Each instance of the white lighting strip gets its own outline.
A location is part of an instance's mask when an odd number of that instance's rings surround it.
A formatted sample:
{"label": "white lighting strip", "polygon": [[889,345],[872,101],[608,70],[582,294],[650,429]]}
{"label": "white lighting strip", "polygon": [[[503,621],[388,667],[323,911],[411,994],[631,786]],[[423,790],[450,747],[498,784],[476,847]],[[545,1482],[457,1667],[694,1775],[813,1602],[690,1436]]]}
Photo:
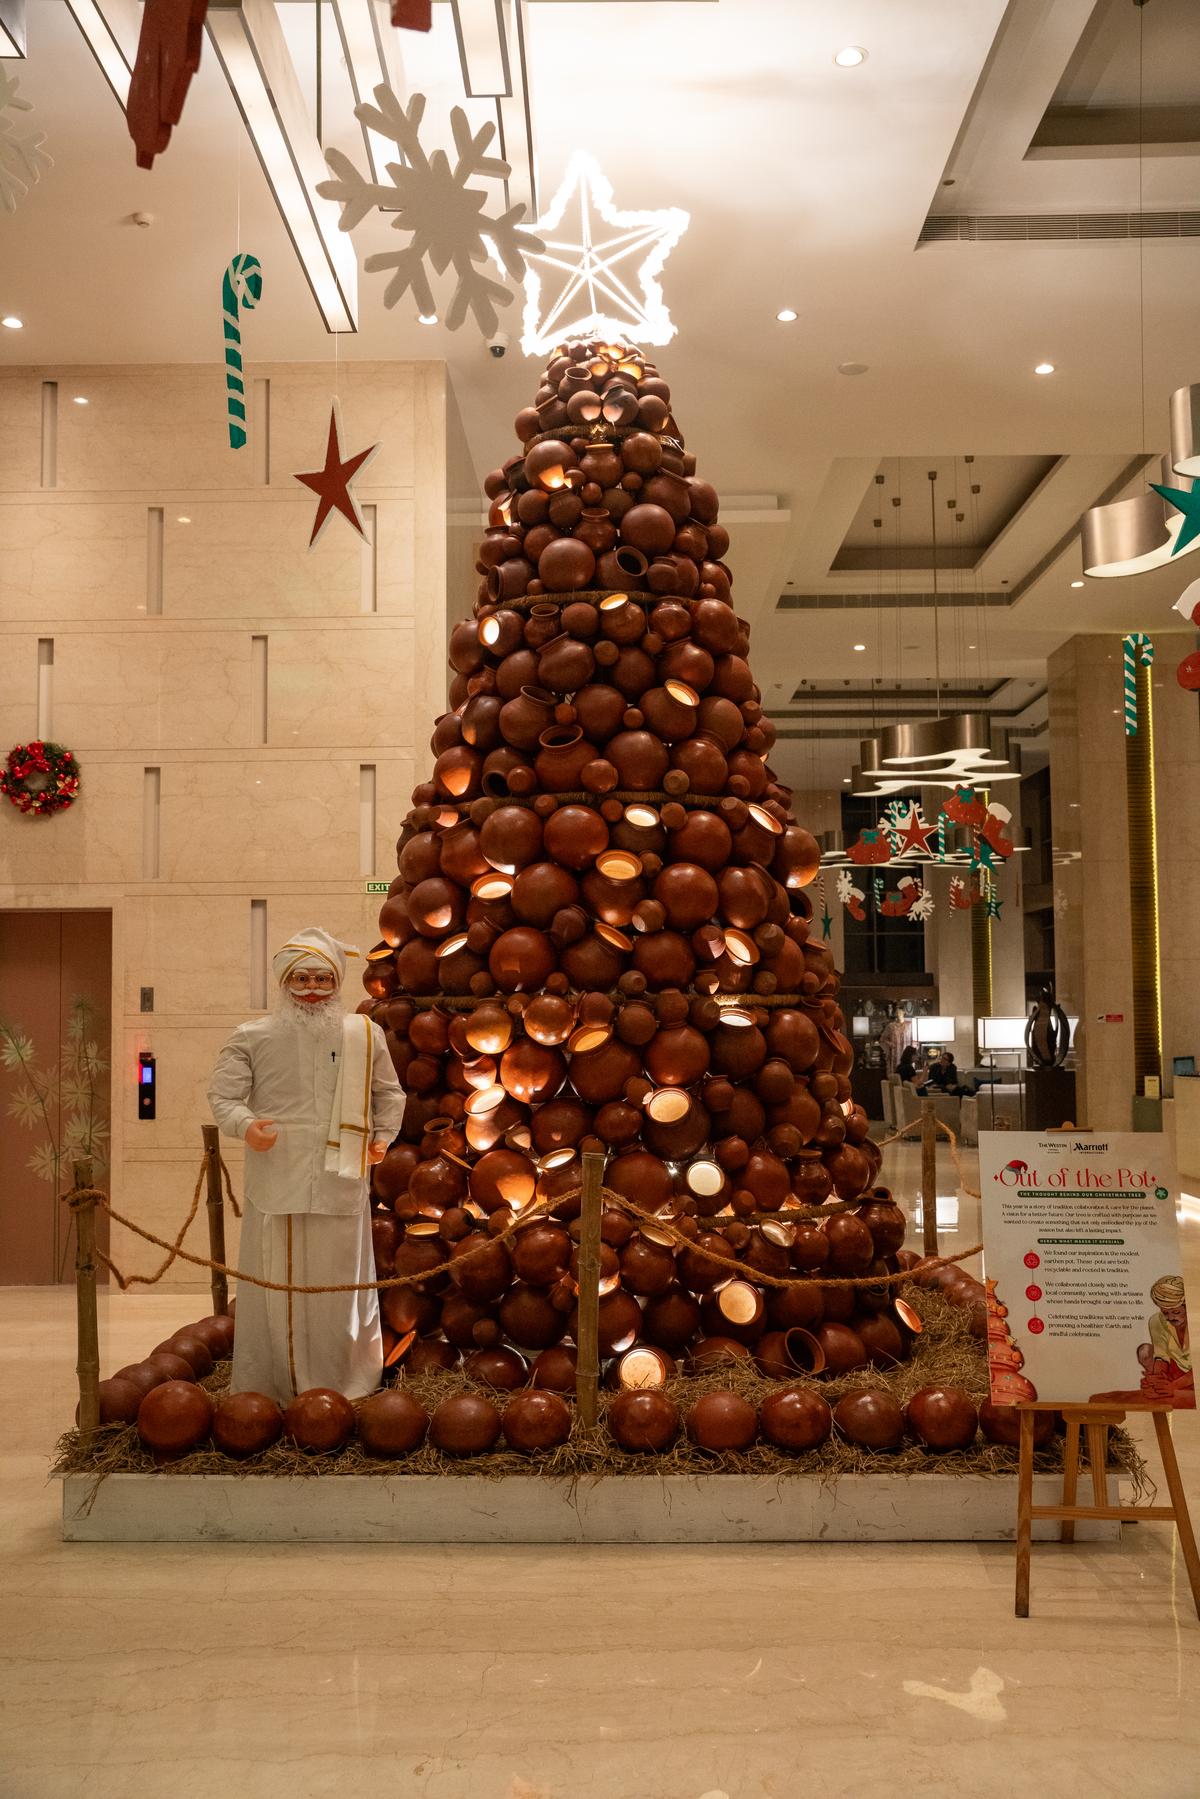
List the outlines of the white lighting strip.
{"label": "white lighting strip", "polygon": [[470,98],[508,98],[512,92],[512,81],[503,14],[503,0],[451,0],[465,93]]}
{"label": "white lighting strip", "polygon": [[[380,0],[333,0],[335,18],[356,107],[373,102],[375,88],[382,82],[399,95],[406,92],[398,48],[398,33],[391,27],[389,18],[380,12]],[[379,136],[364,125],[362,131],[371,180],[383,183],[386,163],[400,159],[399,148],[388,139]]]}
{"label": "white lighting strip", "polygon": [[24,58],[26,54],[26,31],[25,0],[0,0],[0,59]]}
{"label": "white lighting strip", "polygon": [[499,153],[510,166],[507,188],[507,204],[525,204],[527,221],[536,218],[539,206],[539,196],[532,107],[527,70],[526,39],[526,0],[497,0],[503,9],[503,29],[508,52],[508,66],[511,91],[495,100],[499,130]]}
{"label": "white lighting strip", "polygon": [[339,230],[339,206],[317,195],[316,185],[328,175],[272,0],[242,0],[240,5],[209,5],[207,31],[242,114],[273,195],[328,330],[333,333],[357,331],[357,261],[350,237]]}
{"label": "white lighting strip", "polygon": [[123,109],[127,106],[130,82],[140,32],[141,16],[136,0],[67,0],[68,8],[74,17],[111,89]]}

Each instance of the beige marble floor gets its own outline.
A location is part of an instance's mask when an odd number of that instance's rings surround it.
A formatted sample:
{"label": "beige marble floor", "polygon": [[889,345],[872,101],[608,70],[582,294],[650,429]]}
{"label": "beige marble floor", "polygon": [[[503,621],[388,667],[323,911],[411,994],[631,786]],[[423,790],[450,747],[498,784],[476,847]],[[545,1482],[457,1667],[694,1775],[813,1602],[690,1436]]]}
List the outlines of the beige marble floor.
{"label": "beige marble floor", "polygon": [[[481,1549],[120,1545],[62,1545],[46,1454],[72,1407],[72,1302],[67,1292],[0,1292],[0,1797],[15,1799],[337,1799],[368,1792],[396,1799],[879,1799],[1041,1798],[1184,1799],[1200,1791],[1200,1633],[1170,1532],[1137,1525],[1121,1544],[1036,1551],[1031,1620],[1012,1617],[1012,1551],[1001,1546]],[[104,1301],[102,1355],[106,1372],[203,1308],[197,1296],[140,1296]],[[1176,1431],[1195,1510],[1200,1510],[1200,1426],[1192,1415]],[[903,1198],[915,1174],[913,1152],[893,1153],[889,1171]],[[944,1243],[977,1241],[972,1201]],[[1187,1225],[1189,1263],[1200,1274],[1200,1224]]]}

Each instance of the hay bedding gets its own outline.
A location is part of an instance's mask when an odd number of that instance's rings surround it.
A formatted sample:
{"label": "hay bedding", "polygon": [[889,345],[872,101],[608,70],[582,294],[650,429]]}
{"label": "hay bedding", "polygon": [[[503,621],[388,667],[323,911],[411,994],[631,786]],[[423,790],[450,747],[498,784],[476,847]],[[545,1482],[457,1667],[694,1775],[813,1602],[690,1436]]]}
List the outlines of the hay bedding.
{"label": "hay bedding", "polygon": [[[493,1479],[532,1472],[552,1479],[582,1479],[616,1475],[637,1476],[739,1474],[778,1479],[805,1475],[831,1481],[843,1474],[877,1473],[1011,1476],[1017,1469],[1017,1449],[990,1443],[980,1432],[968,1450],[933,1454],[909,1437],[895,1452],[866,1451],[834,1433],[819,1449],[796,1453],[759,1441],[744,1452],[715,1453],[699,1449],[682,1434],[667,1454],[645,1455],[623,1452],[604,1428],[603,1417],[615,1394],[601,1393],[601,1425],[589,1430],[576,1418],[568,1441],[555,1450],[523,1454],[501,1447],[486,1455],[460,1458],[445,1455],[428,1443],[401,1459],[370,1456],[355,1436],[337,1452],[313,1455],[282,1439],[262,1454],[240,1461],[206,1446],[159,1467],[141,1444],[135,1425],[104,1425],[85,1446],[76,1429],[65,1433],[57,1445],[53,1474],[158,1473],[168,1480],[175,1475],[275,1476],[428,1475]],[[783,1383],[764,1378],[753,1363],[741,1358],[701,1375],[674,1377],[664,1388],[685,1414],[704,1392],[732,1388],[756,1406],[771,1393],[793,1385],[813,1388],[833,1406],[844,1394],[866,1387],[886,1389],[903,1405],[919,1388],[931,1384],[958,1385],[978,1402],[987,1397],[988,1375],[984,1344],[970,1334],[967,1314],[934,1291],[906,1286],[902,1293],[926,1325],[909,1361],[891,1370],[870,1368],[827,1379],[801,1374]],[[431,1414],[443,1399],[465,1390],[485,1392],[502,1408],[509,1395],[492,1393],[457,1371],[420,1376],[404,1384]],[[1111,1434],[1111,1456],[1140,1489],[1144,1466],[1127,1432],[1116,1430]],[[1033,1457],[1036,1472],[1056,1472],[1062,1469],[1062,1438],[1057,1436]],[[227,1390],[229,1363],[222,1363],[201,1384],[216,1399]]]}

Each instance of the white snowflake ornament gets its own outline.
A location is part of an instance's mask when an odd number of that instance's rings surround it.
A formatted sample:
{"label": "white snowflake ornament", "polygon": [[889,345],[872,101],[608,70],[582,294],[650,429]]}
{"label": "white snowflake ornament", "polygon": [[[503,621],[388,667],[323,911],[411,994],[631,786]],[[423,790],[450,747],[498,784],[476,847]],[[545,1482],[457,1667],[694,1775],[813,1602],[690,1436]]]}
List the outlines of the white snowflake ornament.
{"label": "white snowflake ornament", "polygon": [[17,204],[38,181],[42,173],[53,167],[53,160],[42,147],[45,140],[42,132],[18,133],[10,113],[32,111],[32,103],[19,97],[17,77],[8,73],[0,63],[0,204],[10,213],[15,212]]}
{"label": "white snowflake ornament", "polygon": [[923,922],[929,919],[933,914],[936,908],[933,896],[927,889],[922,889],[921,893],[909,909],[908,916],[913,919]]}
{"label": "white snowflake ornament", "polygon": [[836,898],[843,906],[848,904],[852,896],[857,894],[859,898],[863,897],[861,890],[856,888],[852,877],[849,871],[841,868],[836,874],[835,887]]}
{"label": "white snowflake ornament", "polygon": [[484,334],[491,336],[497,328],[497,307],[510,305],[514,296],[507,286],[486,276],[478,266],[493,256],[513,281],[525,276],[527,254],[542,248],[541,238],[520,223],[526,208],[519,203],[494,219],[485,213],[488,190],[470,184],[472,178],[507,179],[511,171],[506,160],[484,154],[497,128],[490,122],[473,133],[462,108],[452,110],[451,123],[457,157],[453,166],[444,150],[427,155],[418,135],[427,100],[417,93],[405,108],[389,86],[375,88],[375,107],[365,102],[355,108],[355,116],[368,130],[397,144],[405,160],[385,165],[390,184],[370,181],[341,151],[329,150],[325,159],[335,178],[318,183],[317,192],[342,204],[341,229],[349,232],[375,207],[389,213],[393,229],[411,234],[405,249],[367,256],[363,267],[369,272],[392,270],[383,298],[389,309],[411,290],[419,313],[428,316],[438,312],[429,277],[429,267],[439,274],[452,265],[458,279],[444,322],[453,331],[471,314]]}

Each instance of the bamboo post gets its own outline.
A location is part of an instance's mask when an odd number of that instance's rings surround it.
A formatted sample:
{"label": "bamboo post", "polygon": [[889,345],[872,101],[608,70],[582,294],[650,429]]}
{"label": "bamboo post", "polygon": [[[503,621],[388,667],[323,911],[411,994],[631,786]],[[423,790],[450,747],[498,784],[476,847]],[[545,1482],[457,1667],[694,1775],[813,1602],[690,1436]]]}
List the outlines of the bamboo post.
{"label": "bamboo post", "polygon": [[583,1167],[581,1187],[581,1228],[578,1255],[578,1313],[576,1399],[580,1419],[586,1426],[595,1426],[598,1418],[598,1385],[599,1373],[598,1324],[602,1203],[601,1190],[605,1156],[599,1152],[585,1151],[582,1158]]}
{"label": "bamboo post", "polygon": [[[215,1263],[224,1265],[226,1261],[224,1203],[221,1179],[221,1169],[218,1128],[214,1125],[206,1124],[202,1126],[202,1138],[206,1157],[207,1209],[210,1259]],[[228,1281],[225,1273],[215,1266],[211,1272],[211,1286],[213,1313],[225,1316],[229,1311]]]}
{"label": "bamboo post", "polygon": [[[79,1429],[85,1439],[99,1426],[99,1356],[95,1243],[95,1200],[89,1196],[80,1199],[74,1207],[76,1218],[77,1373],[79,1389]],[[92,1188],[93,1168],[90,1159],[74,1163],[74,1194]]]}
{"label": "bamboo post", "polygon": [[921,1102],[921,1182],[924,1252],[926,1256],[937,1256],[939,1252],[936,1214],[937,1192],[936,1159],[936,1123],[933,1098],[923,1098]]}

